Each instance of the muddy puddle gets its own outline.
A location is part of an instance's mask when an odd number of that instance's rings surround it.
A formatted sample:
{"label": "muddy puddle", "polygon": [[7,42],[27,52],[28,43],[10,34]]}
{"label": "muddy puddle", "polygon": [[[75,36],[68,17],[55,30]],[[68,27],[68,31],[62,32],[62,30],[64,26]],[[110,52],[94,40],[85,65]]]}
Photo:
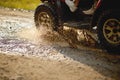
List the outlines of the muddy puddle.
{"label": "muddy puddle", "polygon": [[[34,24],[34,20],[33,16],[34,12],[24,12],[9,10],[4,10],[2,9],[0,13],[0,52],[5,54],[12,55],[32,56],[38,57],[41,58],[48,59],[48,64],[49,62],[49,60],[56,60],[56,61],[65,63],[66,65],[61,68],[60,69],[61,72],[63,70],[62,76],[60,77],[61,79],[65,72],[64,72],[63,68],[67,66],[68,67],[64,69],[70,72],[70,73],[66,74],[67,75],[75,76],[78,78],[75,80],[88,80],[90,77],[90,80],[119,80],[120,70],[120,56],[118,55],[111,55],[100,49],[94,48],[90,48],[89,45],[86,47],[81,46],[80,49],[71,48],[62,37],[57,34],[52,35],[54,34],[47,33],[50,35],[46,35],[43,30],[39,32],[36,29]],[[53,64],[49,66],[54,69],[50,72],[54,71],[55,68],[56,70],[56,71],[60,68],[57,66],[53,66]],[[71,67],[69,69],[69,64],[73,64],[71,63],[77,63],[75,66],[73,65],[75,68]],[[48,65],[46,72],[50,70]],[[83,71],[81,73],[81,67],[84,67]],[[66,77],[62,80],[67,80],[68,77]],[[74,80],[74,78],[69,78],[69,80]],[[13,65],[10,64],[12,69],[14,65]],[[45,77],[46,78],[47,75],[51,75],[50,74],[46,74]],[[76,76],[75,72],[77,72],[78,75]],[[54,74],[58,73],[59,74],[59,71]],[[69,71],[71,71],[74,73],[70,74],[72,73]],[[37,77],[39,77],[40,76],[38,74]],[[55,77],[59,75],[57,75],[54,75]],[[37,73],[34,70],[35,74]],[[4,78],[3,77],[1,78],[0,76],[0,79]],[[0,68],[0,70],[2,69],[4,68]],[[48,79],[45,79],[45,80],[49,80]],[[1,59],[3,59],[4,62],[4,58]],[[5,59],[9,59],[7,58],[5,58]],[[2,60],[1,63],[3,63]],[[67,63],[64,62],[67,61]],[[35,66],[34,63],[33,66]],[[46,66],[45,64],[44,68]],[[76,71],[73,70],[77,69],[76,70]],[[39,80],[39,78],[38,79],[35,80]],[[53,79],[49,79],[50,80],[52,80]],[[11,59],[13,58],[12,56]],[[62,65],[61,63],[60,66]],[[31,69],[30,67],[30,69],[29,72]],[[92,71],[92,76],[91,74]],[[82,75],[85,74],[87,75]],[[25,80],[27,79],[22,79]],[[78,66],[79,64],[79,68]]]}

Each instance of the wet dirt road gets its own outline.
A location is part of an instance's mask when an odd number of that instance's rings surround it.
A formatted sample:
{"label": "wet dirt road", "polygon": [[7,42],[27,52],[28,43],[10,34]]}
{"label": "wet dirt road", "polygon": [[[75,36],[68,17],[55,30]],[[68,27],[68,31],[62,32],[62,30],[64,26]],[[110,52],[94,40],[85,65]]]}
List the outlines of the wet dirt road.
{"label": "wet dirt road", "polygon": [[97,49],[88,47],[84,47],[82,46],[78,49],[74,49],[69,47],[69,46],[65,41],[61,39],[54,41],[46,40],[42,38],[44,37],[38,36],[44,32],[37,32],[36,27],[35,29],[33,14],[34,16],[34,11],[29,12],[27,11],[22,11],[0,8],[0,80],[120,80],[120,55],[110,55],[104,51],[100,50],[102,49]]}

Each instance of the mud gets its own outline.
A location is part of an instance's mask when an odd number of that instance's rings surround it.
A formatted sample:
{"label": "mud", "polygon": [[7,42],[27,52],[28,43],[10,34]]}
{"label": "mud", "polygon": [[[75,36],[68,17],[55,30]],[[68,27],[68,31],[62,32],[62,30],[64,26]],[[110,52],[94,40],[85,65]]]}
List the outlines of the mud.
{"label": "mud", "polygon": [[34,11],[28,12],[30,11],[25,11],[13,10],[4,8],[0,8],[0,59],[0,80],[120,80],[120,55],[111,55],[101,49],[88,47],[81,45],[79,49],[71,48],[61,36],[56,33],[55,35],[48,35],[44,34],[44,31],[42,31],[38,32],[35,27],[34,20]]}

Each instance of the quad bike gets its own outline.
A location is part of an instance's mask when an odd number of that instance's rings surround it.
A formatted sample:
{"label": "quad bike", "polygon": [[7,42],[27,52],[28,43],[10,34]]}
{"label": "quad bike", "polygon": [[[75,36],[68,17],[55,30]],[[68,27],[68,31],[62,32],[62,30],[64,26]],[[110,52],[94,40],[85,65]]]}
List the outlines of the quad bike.
{"label": "quad bike", "polygon": [[45,26],[51,29],[51,30],[59,32],[63,27],[63,26],[67,26],[73,28],[81,30],[84,30],[86,33],[106,50],[111,53],[120,53],[120,9],[119,0],[114,0],[116,1],[110,0],[98,0],[97,4],[96,4],[94,13],[92,14],[84,14],[82,11],[90,9],[93,5],[94,4],[93,0],[80,0],[80,2],[78,8],[74,13],[70,11],[68,6],[61,0],[41,0],[41,4],[36,8],[34,16],[36,18],[34,18],[37,29],[38,27],[39,29],[40,25]]}

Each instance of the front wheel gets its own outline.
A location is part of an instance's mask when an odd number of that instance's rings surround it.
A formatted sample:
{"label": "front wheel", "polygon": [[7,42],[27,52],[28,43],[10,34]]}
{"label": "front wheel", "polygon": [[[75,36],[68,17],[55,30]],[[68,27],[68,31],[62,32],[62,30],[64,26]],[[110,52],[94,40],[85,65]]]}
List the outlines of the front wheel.
{"label": "front wheel", "polygon": [[58,22],[57,23],[58,19],[57,21],[57,16],[55,12],[54,7],[50,4],[48,3],[44,3],[42,4],[37,7],[35,11],[34,18],[35,24],[37,28],[38,29],[42,27],[46,28],[46,30],[50,30],[53,31],[57,28]]}
{"label": "front wheel", "polygon": [[106,11],[108,12],[104,12],[101,16],[98,23],[98,36],[100,43],[108,52],[113,53],[120,53],[120,12],[116,11]]}

